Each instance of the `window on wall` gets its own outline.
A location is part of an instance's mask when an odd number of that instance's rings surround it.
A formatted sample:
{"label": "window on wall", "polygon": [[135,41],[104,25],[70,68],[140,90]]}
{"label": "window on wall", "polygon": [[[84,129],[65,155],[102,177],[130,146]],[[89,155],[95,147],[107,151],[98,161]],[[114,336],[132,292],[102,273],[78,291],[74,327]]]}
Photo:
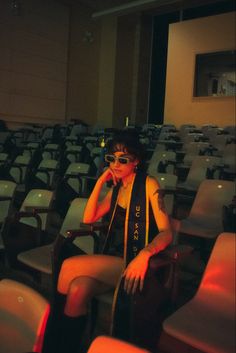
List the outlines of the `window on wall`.
{"label": "window on wall", "polygon": [[215,97],[230,96],[234,96],[236,91],[235,57],[235,50],[231,50],[227,51],[223,51],[210,53],[196,54],[195,66],[194,89],[194,96],[197,97],[211,96]]}

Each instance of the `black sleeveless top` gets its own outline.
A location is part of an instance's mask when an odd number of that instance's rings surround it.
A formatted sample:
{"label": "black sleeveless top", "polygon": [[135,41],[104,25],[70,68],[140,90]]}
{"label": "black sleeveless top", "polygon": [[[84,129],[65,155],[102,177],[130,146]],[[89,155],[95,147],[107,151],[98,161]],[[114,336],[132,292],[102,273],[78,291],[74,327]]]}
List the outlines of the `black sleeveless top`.
{"label": "black sleeveless top", "polygon": [[[124,230],[126,213],[126,209],[117,204],[116,211],[115,210],[114,220],[112,224],[110,242],[109,242],[107,254],[115,256],[122,257],[124,256]],[[149,211],[150,215],[149,216],[150,225],[149,226],[149,231],[151,235],[151,239],[152,239],[159,233],[153,213],[151,205],[150,204]]]}
{"label": "black sleeveless top", "polygon": [[108,254],[111,255],[116,256],[123,257],[124,247],[124,229],[126,213],[126,209],[117,204],[116,211],[115,210],[114,220],[111,228],[111,232],[110,243],[108,249]]}

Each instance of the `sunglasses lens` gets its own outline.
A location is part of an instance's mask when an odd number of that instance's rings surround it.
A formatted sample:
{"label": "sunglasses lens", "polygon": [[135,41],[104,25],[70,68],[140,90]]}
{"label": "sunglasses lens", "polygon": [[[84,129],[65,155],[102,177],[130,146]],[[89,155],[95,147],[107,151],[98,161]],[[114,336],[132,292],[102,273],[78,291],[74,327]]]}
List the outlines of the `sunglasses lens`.
{"label": "sunglasses lens", "polygon": [[117,159],[119,163],[122,164],[128,164],[130,162],[130,158],[126,157],[116,157],[113,155],[105,155],[105,161],[109,163],[114,163]]}
{"label": "sunglasses lens", "polygon": [[111,163],[115,161],[115,157],[112,155],[105,155],[105,161]]}
{"label": "sunglasses lens", "polygon": [[128,158],[120,157],[118,159],[120,164],[126,164],[130,161],[129,160]]}

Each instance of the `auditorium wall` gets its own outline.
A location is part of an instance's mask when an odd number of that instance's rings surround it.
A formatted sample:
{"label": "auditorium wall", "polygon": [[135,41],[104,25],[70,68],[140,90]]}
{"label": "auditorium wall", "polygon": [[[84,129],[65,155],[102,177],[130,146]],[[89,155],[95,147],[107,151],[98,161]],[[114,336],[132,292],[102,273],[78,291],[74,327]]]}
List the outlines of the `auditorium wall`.
{"label": "auditorium wall", "polygon": [[186,123],[192,123],[198,126],[208,123],[217,124],[218,126],[235,125],[235,97],[193,97],[195,58],[195,54],[228,50],[235,49],[236,38],[235,23],[235,12],[207,17],[171,24],[169,28],[169,37],[167,67],[165,106],[164,123],[174,123],[177,127]]}
{"label": "auditorium wall", "polygon": [[69,15],[68,8],[51,0],[46,1],[38,0],[25,0],[19,3],[23,6],[18,10],[11,7],[11,2],[7,0],[1,0],[0,7],[0,118],[6,121],[9,127],[16,127],[23,123],[32,122],[46,124],[64,122],[65,118],[66,98],[67,67],[68,47]]}

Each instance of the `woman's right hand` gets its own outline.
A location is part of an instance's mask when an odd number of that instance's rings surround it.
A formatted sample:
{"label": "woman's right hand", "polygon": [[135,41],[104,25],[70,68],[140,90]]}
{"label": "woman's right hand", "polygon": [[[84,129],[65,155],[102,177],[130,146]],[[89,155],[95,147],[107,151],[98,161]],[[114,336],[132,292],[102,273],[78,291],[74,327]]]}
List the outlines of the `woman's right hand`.
{"label": "woman's right hand", "polygon": [[105,183],[111,180],[113,181],[113,185],[117,185],[118,180],[115,175],[111,168],[108,167],[99,178],[99,180],[103,183]]}

